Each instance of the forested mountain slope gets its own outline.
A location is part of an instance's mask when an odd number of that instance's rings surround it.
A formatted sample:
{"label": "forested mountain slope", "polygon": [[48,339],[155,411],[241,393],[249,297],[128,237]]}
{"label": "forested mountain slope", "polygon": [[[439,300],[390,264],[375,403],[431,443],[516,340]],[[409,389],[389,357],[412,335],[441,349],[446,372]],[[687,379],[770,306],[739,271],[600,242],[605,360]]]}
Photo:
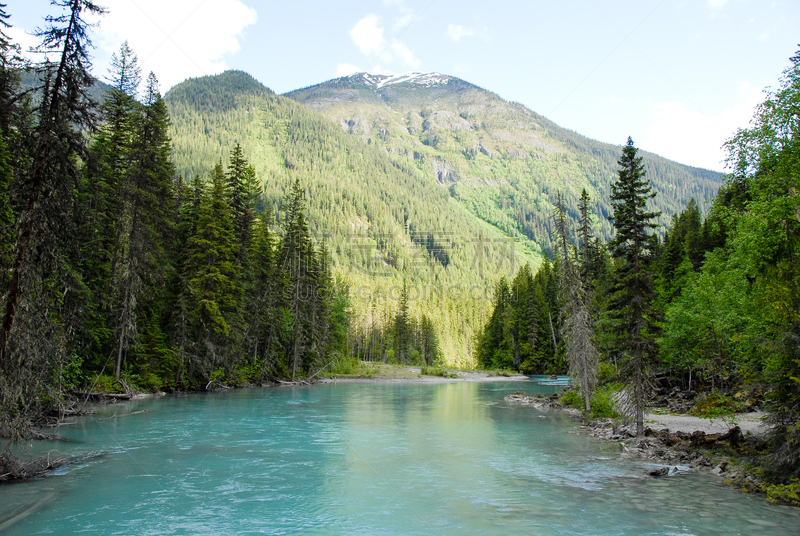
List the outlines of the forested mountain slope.
{"label": "forested mountain slope", "polygon": [[[388,328],[393,320],[400,286],[405,280],[411,289],[410,311],[418,321],[424,312],[434,319],[447,363],[472,364],[472,339],[476,328],[486,321],[495,285],[501,274],[510,277],[527,261],[537,268],[542,252],[550,249],[551,202],[561,190],[571,211],[583,187],[593,198],[597,235],[609,238],[609,185],[615,177],[619,148],[590,140],[561,128],[529,110],[461,80],[441,75],[394,77],[356,75],[290,93],[291,98],[280,97],[243,72],[230,71],[219,75],[189,80],[172,88],[164,97],[170,112],[176,169],[186,177],[205,174],[239,142],[264,185],[265,203],[280,223],[284,196],[297,178],[306,189],[312,231],[326,241],[335,270],[351,288],[355,336],[371,337],[372,330]],[[658,192],[655,207],[664,211],[664,222],[694,197],[701,201],[714,195],[721,181],[717,173],[685,167],[653,155],[645,155],[648,174]]]}
{"label": "forested mountain slope", "polygon": [[[473,214],[511,236],[525,236],[549,250],[551,217],[556,193],[562,192],[573,218],[581,190],[586,188],[592,199],[597,234],[607,240],[611,237],[610,214],[610,183],[615,180],[620,147],[595,141],[563,128],[519,104],[508,102],[496,95],[455,77],[433,73],[414,73],[392,76],[359,73],[285,94],[336,121],[344,131],[385,149],[395,161],[412,165],[429,177],[448,187],[452,197]],[[663,212],[661,223],[665,224],[694,197],[703,207],[703,201],[714,197],[721,183],[721,174],[679,164],[643,151],[648,176],[657,194],[652,207]]]}
{"label": "forested mountain slope", "polygon": [[283,198],[297,178],[305,188],[311,228],[319,240],[325,239],[336,272],[350,285],[356,333],[387,325],[393,317],[400,285],[405,280],[411,288],[410,307],[415,318],[427,311],[435,318],[445,356],[450,363],[471,363],[469,343],[475,329],[484,321],[498,272],[504,271],[511,275],[522,262],[539,263],[539,248],[527,239],[516,244],[456,203],[448,191],[411,162],[393,161],[384,150],[350,135],[318,113],[285,97],[278,96],[243,72],[227,72],[221,75],[190,80],[172,88],[165,97],[170,112],[176,169],[185,176],[206,175],[216,162],[224,160],[238,141],[263,182],[266,204],[281,224]]}

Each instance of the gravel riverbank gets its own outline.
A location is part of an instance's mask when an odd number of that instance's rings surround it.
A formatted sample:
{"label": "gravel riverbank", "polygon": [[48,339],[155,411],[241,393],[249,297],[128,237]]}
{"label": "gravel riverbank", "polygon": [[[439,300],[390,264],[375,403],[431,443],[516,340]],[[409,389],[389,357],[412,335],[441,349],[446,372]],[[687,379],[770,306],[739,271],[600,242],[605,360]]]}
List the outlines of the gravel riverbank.
{"label": "gravel riverbank", "polygon": [[[766,428],[760,413],[737,414],[734,422],[699,418],[687,415],[666,415],[648,414],[645,419],[645,437],[635,437],[635,425],[622,425],[610,419],[584,420],[581,427],[585,432],[602,440],[617,442],[620,446],[620,457],[649,460],[654,466],[647,473],[655,477],[668,476],[687,471],[704,469],[724,478],[737,487],[751,491],[760,491],[760,484],[753,476],[746,474],[740,465],[732,460],[763,447]],[[519,392],[504,397],[506,401],[546,409],[558,410],[580,419],[582,415],[580,411],[562,406],[555,398],[529,397]]]}

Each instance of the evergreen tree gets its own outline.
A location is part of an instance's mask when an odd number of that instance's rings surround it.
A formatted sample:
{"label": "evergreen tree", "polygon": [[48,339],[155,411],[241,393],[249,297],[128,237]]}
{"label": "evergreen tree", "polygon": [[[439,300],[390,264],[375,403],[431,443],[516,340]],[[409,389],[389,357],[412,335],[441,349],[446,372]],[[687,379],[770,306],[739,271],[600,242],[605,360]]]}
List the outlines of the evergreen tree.
{"label": "evergreen tree", "polygon": [[170,263],[167,254],[174,224],[172,207],[173,193],[173,169],[171,159],[171,143],[168,135],[169,123],[167,110],[158,90],[158,83],[152,72],[148,78],[144,105],[134,119],[134,136],[130,148],[129,167],[124,178],[123,199],[117,231],[117,242],[111,266],[112,290],[118,321],[118,338],[115,377],[119,377],[124,354],[134,341],[137,333],[137,306],[146,296],[153,305],[165,280]]}
{"label": "evergreen tree", "polygon": [[511,299],[510,290],[505,277],[501,277],[496,285],[493,311],[488,323],[480,337],[478,343],[477,355],[478,363],[484,368],[508,368],[513,366],[513,342],[509,332],[510,324],[510,305]]}
{"label": "evergreen tree", "polygon": [[237,254],[238,262],[243,267],[246,263],[246,256],[251,238],[252,227],[255,216],[255,205],[258,194],[258,186],[254,168],[247,161],[244,157],[241,146],[237,143],[231,153],[229,165],[227,172],[227,200],[232,212],[234,227],[234,235],[239,246]]}
{"label": "evergreen tree", "polygon": [[615,349],[625,364],[624,372],[628,382],[635,414],[637,435],[643,434],[643,413],[648,394],[652,367],[657,353],[655,338],[658,333],[656,313],[653,307],[654,292],[652,258],[658,241],[651,231],[658,226],[653,222],[660,213],[647,211],[647,204],[655,195],[646,179],[641,157],[637,156],[637,150],[630,136],[619,160],[618,180],[612,186],[613,223],[616,233],[609,246],[613,258],[619,261],[614,277],[610,306],[610,315],[616,322],[616,340]]}
{"label": "evergreen tree", "polygon": [[231,337],[239,321],[240,301],[236,263],[236,246],[233,234],[232,216],[226,200],[226,182],[222,164],[217,164],[211,174],[209,191],[201,196],[196,231],[188,240],[188,256],[184,270],[189,297],[190,324],[195,342],[193,359],[189,363],[189,378],[197,373],[202,381],[210,379],[212,374],[232,361],[232,356],[226,354]]}
{"label": "evergreen tree", "polygon": [[56,62],[46,61],[37,68],[42,84],[37,111],[38,121],[25,141],[30,152],[21,162],[16,195],[20,201],[9,281],[5,294],[0,342],[0,375],[7,384],[0,385],[2,420],[16,440],[30,427],[31,420],[41,409],[39,395],[48,391],[52,371],[63,370],[73,357],[68,344],[79,326],[83,301],[80,296],[82,284],[75,268],[77,261],[75,234],[72,218],[75,188],[79,177],[78,160],[86,157],[84,132],[91,131],[95,121],[92,104],[87,92],[93,81],[90,75],[88,25],[83,16],[102,13],[102,9],[89,0],[59,0],[52,4],[65,9],[64,15],[46,17],[47,27],[38,34],[42,41],[39,50],[59,56]]}
{"label": "evergreen tree", "polygon": [[187,373],[192,370],[198,354],[196,338],[192,336],[192,290],[189,284],[189,264],[191,253],[188,242],[197,234],[197,223],[199,219],[201,205],[208,194],[203,179],[196,174],[189,184],[178,184],[177,196],[180,200],[176,217],[176,231],[173,246],[174,270],[170,288],[173,299],[170,324],[172,337],[172,345],[178,354],[177,372],[174,380],[177,388],[185,388],[187,384]]}
{"label": "evergreen tree", "polygon": [[431,366],[438,362],[440,358],[440,350],[438,337],[436,332],[436,328],[432,320],[424,313],[420,323],[420,344],[421,348],[420,352],[422,356],[424,365]]}
{"label": "evergreen tree", "polygon": [[601,266],[600,252],[596,245],[591,227],[590,212],[589,204],[591,200],[586,190],[583,189],[578,203],[579,222],[578,237],[580,242],[579,247],[579,273],[583,287],[588,292],[596,280],[600,276]]}
{"label": "evergreen tree", "polygon": [[270,229],[272,222],[272,215],[268,212],[254,221],[254,231],[249,256],[252,260],[252,283],[251,299],[247,300],[247,317],[251,323],[248,332],[252,333],[253,363],[261,362],[260,375],[262,380],[269,376],[275,376],[277,372],[274,361],[275,324],[277,320],[278,305],[276,301],[280,290],[276,281],[277,267],[275,238]]}
{"label": "evergreen tree", "polygon": [[294,184],[288,200],[289,204],[284,227],[284,238],[280,256],[280,268],[283,272],[284,288],[284,300],[288,306],[289,328],[289,339],[287,343],[287,363],[293,382],[304,365],[304,358],[311,341],[310,309],[309,304],[315,290],[311,280],[311,271],[313,264],[313,250],[305,214],[304,199],[305,193],[297,179]]}
{"label": "evergreen tree", "polygon": [[398,302],[398,308],[395,316],[394,329],[394,356],[396,361],[401,364],[408,364],[412,345],[413,327],[409,314],[408,291],[407,284],[404,280]]}
{"label": "evergreen tree", "polygon": [[14,226],[16,219],[12,205],[11,188],[14,177],[13,152],[10,146],[19,135],[20,128],[19,109],[17,93],[19,89],[19,74],[20,62],[16,56],[16,49],[3,30],[11,27],[8,21],[9,15],[5,12],[6,4],[0,4],[0,269],[3,274],[0,278],[0,290],[5,291],[9,282],[8,273],[13,261],[13,249],[15,237]]}

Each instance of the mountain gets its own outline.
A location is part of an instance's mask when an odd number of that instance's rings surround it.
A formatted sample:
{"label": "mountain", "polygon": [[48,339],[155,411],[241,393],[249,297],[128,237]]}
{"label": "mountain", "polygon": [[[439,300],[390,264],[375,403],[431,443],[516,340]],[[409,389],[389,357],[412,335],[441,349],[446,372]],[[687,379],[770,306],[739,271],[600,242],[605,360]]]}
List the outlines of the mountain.
{"label": "mountain", "polygon": [[[283,199],[296,179],[305,187],[311,229],[329,250],[336,275],[350,290],[355,338],[391,324],[402,283],[408,284],[411,315],[419,319],[423,313],[434,319],[448,364],[472,365],[472,338],[490,314],[495,284],[501,275],[508,277],[527,261],[536,269],[548,245],[553,196],[562,190],[571,204],[585,186],[595,200],[597,233],[610,236],[608,190],[614,176],[620,147],[598,143],[561,128],[530,111],[457,78],[430,73],[390,77],[359,74],[279,96],[243,72],[230,71],[223,74],[188,80],[172,88],[164,97],[169,109],[176,167],[183,176],[206,175],[217,161],[225,162],[237,141],[263,182],[266,205],[281,223]],[[718,174],[683,166],[645,153],[648,174],[659,190],[657,207],[665,211],[665,220],[693,196],[701,200],[713,195],[721,180]]]}
{"label": "mountain", "polygon": [[337,276],[350,286],[355,334],[364,334],[391,323],[403,281],[411,288],[409,299],[413,316],[419,318],[423,312],[436,319],[442,347],[449,364],[471,365],[470,346],[473,334],[489,314],[494,286],[500,270],[510,276],[525,261],[538,266],[539,254],[531,243],[514,245],[505,236],[461,207],[447,190],[411,163],[391,159],[384,149],[350,135],[322,115],[290,99],[276,95],[243,72],[227,72],[220,75],[188,80],[172,88],[164,97],[170,113],[176,170],[184,176],[206,175],[218,160],[226,164],[232,147],[238,142],[264,184],[265,204],[275,215],[280,226],[284,199],[294,181],[299,180],[306,190],[310,226],[320,243],[324,238]]}
{"label": "mountain", "polygon": [[[563,128],[519,104],[506,101],[495,94],[455,77],[436,73],[410,73],[391,76],[360,73],[287,93],[289,97],[328,117],[349,134],[385,149],[394,161],[410,164],[449,190],[451,197],[472,214],[506,234],[529,239],[546,249],[550,247],[550,219],[556,194],[562,192],[574,217],[580,190],[586,188],[594,202],[595,232],[606,239],[611,237],[612,229],[607,217],[611,213],[610,184],[616,179],[617,161],[622,147],[595,141]],[[639,151],[657,195],[651,207],[663,212],[660,222],[665,224],[694,197],[702,207],[704,201],[715,196],[722,180],[720,173],[682,165],[644,151]]]}

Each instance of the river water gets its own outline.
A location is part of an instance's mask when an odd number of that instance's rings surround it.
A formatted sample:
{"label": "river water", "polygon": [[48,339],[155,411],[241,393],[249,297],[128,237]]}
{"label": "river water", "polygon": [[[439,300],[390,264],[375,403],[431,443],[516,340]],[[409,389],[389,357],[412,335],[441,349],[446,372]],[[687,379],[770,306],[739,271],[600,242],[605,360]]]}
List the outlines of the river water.
{"label": "river water", "polygon": [[[100,407],[98,413],[59,430],[71,443],[50,445],[63,453],[98,452],[96,456],[37,480],[0,487],[0,531],[3,535],[66,534],[154,535],[159,534],[479,535],[800,535],[800,509],[769,504],[763,497],[738,493],[707,472],[693,472],[662,478],[646,477],[647,463],[620,459],[618,446],[581,435],[576,422],[557,413],[506,403],[502,397],[513,391],[552,393],[559,387],[542,382],[497,382],[477,383],[347,383],[235,390],[222,393],[195,394]],[[146,408],[146,413],[122,416]]]}

